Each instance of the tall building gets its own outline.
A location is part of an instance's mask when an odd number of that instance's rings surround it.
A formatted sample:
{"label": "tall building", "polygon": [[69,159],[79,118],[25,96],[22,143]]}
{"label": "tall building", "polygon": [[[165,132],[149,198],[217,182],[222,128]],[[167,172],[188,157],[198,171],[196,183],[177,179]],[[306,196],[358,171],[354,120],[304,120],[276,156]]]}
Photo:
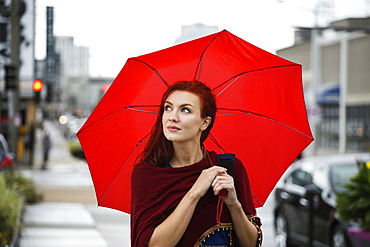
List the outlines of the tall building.
{"label": "tall building", "polygon": [[73,37],[62,37],[54,36],[53,29],[54,22],[53,7],[47,7],[47,20],[46,36],[47,40],[46,49],[46,56],[42,64],[39,64],[37,72],[39,77],[40,77],[45,81],[47,94],[45,100],[49,103],[43,108],[50,118],[57,118],[62,114],[74,114],[79,115],[83,106],[84,98],[83,94],[84,88],[89,78],[89,47],[75,46]]}
{"label": "tall building", "polygon": [[62,113],[68,112],[73,113],[80,112],[83,108],[84,96],[83,92],[89,79],[89,47],[76,46],[74,43],[73,37],[55,37],[55,51],[59,54],[60,62],[60,80],[59,85],[60,89],[61,107]]}

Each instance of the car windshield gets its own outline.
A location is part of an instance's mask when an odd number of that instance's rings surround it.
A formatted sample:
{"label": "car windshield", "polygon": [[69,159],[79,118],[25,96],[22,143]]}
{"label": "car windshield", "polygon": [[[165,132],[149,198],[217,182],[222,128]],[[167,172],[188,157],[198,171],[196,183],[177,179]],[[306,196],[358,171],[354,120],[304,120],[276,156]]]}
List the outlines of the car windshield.
{"label": "car windshield", "polygon": [[331,168],[331,175],[330,173],[331,180],[331,184],[334,191],[334,192],[338,193],[345,192],[344,183],[347,183],[351,177],[353,177],[357,171],[357,167],[354,163],[353,165],[347,165],[335,166]]}
{"label": "car windshield", "polygon": [[0,161],[2,161],[6,154],[5,148],[1,141],[0,142]]}

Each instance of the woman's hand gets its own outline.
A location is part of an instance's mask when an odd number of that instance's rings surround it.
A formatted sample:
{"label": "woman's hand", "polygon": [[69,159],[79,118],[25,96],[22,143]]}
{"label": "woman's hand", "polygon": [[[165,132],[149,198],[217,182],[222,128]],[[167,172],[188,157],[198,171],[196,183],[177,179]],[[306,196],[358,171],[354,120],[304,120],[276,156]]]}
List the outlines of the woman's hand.
{"label": "woman's hand", "polygon": [[182,199],[173,212],[159,225],[155,229],[148,243],[148,246],[176,246],[180,240],[186,230],[193,215],[196,206],[200,198],[204,196],[211,186],[216,177],[226,172],[225,168],[218,166],[213,166],[213,167],[203,170],[190,190],[186,194]]}
{"label": "woman's hand", "polygon": [[192,193],[193,193],[199,198],[203,197],[212,185],[216,177],[222,174],[226,173],[226,168],[219,166],[213,166],[209,168],[202,171],[202,172],[192,187],[190,191]]}
{"label": "woman's hand", "polygon": [[227,193],[224,198],[224,201],[227,206],[233,206],[238,204],[239,203],[237,197],[235,188],[234,184],[234,180],[233,177],[228,174],[225,169],[225,171],[217,175],[214,180],[212,184],[213,189],[215,195],[219,195],[222,190],[226,190],[228,192]]}

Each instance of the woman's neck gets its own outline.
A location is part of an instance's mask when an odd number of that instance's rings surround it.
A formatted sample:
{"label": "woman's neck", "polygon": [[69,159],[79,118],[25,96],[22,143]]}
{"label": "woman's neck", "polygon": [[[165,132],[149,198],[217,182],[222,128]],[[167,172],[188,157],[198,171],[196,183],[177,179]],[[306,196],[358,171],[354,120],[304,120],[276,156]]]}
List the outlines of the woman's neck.
{"label": "woman's neck", "polygon": [[173,156],[170,161],[170,163],[172,167],[182,167],[191,165],[200,161],[204,158],[204,153],[199,143],[195,145],[182,145],[177,143],[175,144],[174,142],[174,152]]}

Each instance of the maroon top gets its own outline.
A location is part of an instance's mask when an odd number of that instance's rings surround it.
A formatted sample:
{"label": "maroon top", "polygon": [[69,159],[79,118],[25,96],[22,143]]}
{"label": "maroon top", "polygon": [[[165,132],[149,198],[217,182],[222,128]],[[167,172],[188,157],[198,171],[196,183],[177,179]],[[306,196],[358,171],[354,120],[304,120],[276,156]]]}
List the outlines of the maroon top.
{"label": "maroon top", "polygon": [[[146,246],[155,228],[167,218],[175,209],[183,197],[190,189],[197,179],[203,170],[217,164],[216,152],[210,152],[209,156],[211,160],[207,157],[192,165],[179,168],[168,169],[154,166],[146,162],[141,163],[135,166],[132,174],[131,227],[131,246],[140,247]],[[187,247],[194,246],[201,236],[208,230],[217,225],[216,218],[216,209],[218,201],[218,197],[213,194],[211,187],[206,194],[200,199],[195,209],[193,216],[185,233],[177,245]],[[248,177],[244,167],[240,160],[236,158],[234,166],[234,180],[238,199],[242,205],[244,211],[248,216],[256,213],[253,202],[250,190]],[[231,223],[231,217],[227,207],[224,207],[221,217],[221,223]],[[253,221],[259,226],[262,224],[257,216]]]}

